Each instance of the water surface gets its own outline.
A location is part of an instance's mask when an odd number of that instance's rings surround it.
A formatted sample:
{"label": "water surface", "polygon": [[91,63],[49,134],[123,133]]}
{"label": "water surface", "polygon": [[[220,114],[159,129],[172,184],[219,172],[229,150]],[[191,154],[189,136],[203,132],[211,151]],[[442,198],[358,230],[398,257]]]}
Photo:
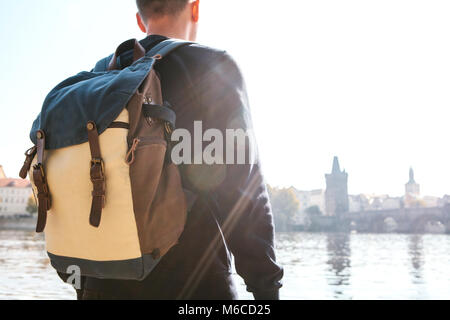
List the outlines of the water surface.
{"label": "water surface", "polygon": [[[277,237],[277,259],[285,268],[284,286],[281,291],[281,299],[450,299],[450,235],[349,234],[329,233],[279,233]],[[0,231],[0,299],[75,299],[74,291],[69,285],[62,283],[51,266],[45,252],[45,245],[42,236],[29,231]],[[246,292],[243,280],[235,274],[235,281],[241,299],[251,299],[251,294]]]}

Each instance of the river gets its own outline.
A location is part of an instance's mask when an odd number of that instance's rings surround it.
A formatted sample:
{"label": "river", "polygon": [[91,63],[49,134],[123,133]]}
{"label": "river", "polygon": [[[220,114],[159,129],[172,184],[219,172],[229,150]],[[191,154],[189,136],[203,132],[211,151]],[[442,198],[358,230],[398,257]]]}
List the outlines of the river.
{"label": "river", "polygon": [[[358,234],[322,233],[278,233],[276,239],[278,261],[285,267],[284,285],[280,293],[282,299],[356,299],[360,300],[371,299],[450,299],[450,235]],[[46,255],[43,237],[30,231],[13,231],[5,230],[0,232],[0,299],[75,299],[74,290],[59,280],[52,268]],[[242,279],[235,274],[235,281],[241,299],[250,299],[251,295],[246,290]]]}

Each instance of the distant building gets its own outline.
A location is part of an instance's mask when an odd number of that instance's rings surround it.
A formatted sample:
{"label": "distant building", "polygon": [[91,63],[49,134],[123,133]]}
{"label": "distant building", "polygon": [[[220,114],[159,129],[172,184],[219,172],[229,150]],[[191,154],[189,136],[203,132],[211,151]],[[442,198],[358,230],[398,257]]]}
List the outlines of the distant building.
{"label": "distant building", "polygon": [[425,207],[425,203],[424,202],[420,197],[420,185],[415,181],[414,176],[414,172],[412,168],[410,168],[409,173],[409,180],[405,185],[405,193],[404,198],[405,208]]}
{"label": "distant building", "polygon": [[382,205],[382,209],[385,210],[399,209],[403,207],[403,201],[401,197],[388,197],[386,198],[385,198]]}
{"label": "distant building", "polygon": [[333,163],[332,170],[331,174],[325,174],[326,181],[325,202],[326,211],[326,215],[333,216],[341,214],[349,211],[349,202],[347,182],[348,182],[348,175],[345,170],[341,171],[340,168],[339,162],[337,157],[334,157]]}
{"label": "distant building", "polygon": [[320,189],[308,191],[301,191],[294,188],[293,187],[293,191],[299,201],[300,207],[300,212],[305,212],[308,208],[317,206],[323,215],[325,212],[325,198],[324,194],[325,194],[324,190]]}
{"label": "distant building", "polygon": [[300,205],[298,216],[303,219],[307,216],[307,209],[313,207],[318,207],[322,215],[331,216],[339,215],[341,213],[350,212],[354,213],[359,212],[371,212],[376,211],[381,214],[385,211],[389,211],[416,208],[437,208],[446,206],[450,207],[450,195],[445,195],[441,198],[432,196],[420,196],[420,185],[414,180],[414,172],[411,167],[409,171],[409,180],[405,185],[405,195],[398,197],[392,197],[386,194],[369,194],[349,195],[347,187],[348,175],[345,170],[341,171],[338,158],[334,156],[332,171],[330,174],[325,174],[326,180],[326,191],[322,190],[300,191],[292,187],[292,189],[298,200]]}
{"label": "distant building", "polygon": [[438,200],[438,206],[442,206],[443,207],[449,205],[450,205],[450,195],[444,195],[443,197]]}
{"label": "distant building", "polygon": [[32,195],[31,183],[27,180],[6,178],[5,174],[2,167],[0,165],[0,216],[9,216],[25,214],[27,213],[26,209],[28,204],[28,200]]}
{"label": "distant building", "polygon": [[361,194],[359,195],[349,195],[349,212],[357,212],[368,211],[385,210],[400,209],[402,206],[402,197],[391,197],[387,195]]}
{"label": "distant building", "polygon": [[424,207],[436,207],[440,206],[441,202],[441,200],[439,197],[431,196],[425,196],[421,199],[421,203],[422,203]]}
{"label": "distant building", "polygon": [[414,177],[414,172],[412,168],[410,168],[409,175],[409,180],[405,185],[405,195],[411,195],[415,197],[421,196],[420,195],[420,185],[415,182]]}
{"label": "distant building", "polygon": [[357,212],[364,211],[365,209],[368,205],[368,200],[365,196],[365,195],[360,194],[362,195],[349,195],[349,212]]}

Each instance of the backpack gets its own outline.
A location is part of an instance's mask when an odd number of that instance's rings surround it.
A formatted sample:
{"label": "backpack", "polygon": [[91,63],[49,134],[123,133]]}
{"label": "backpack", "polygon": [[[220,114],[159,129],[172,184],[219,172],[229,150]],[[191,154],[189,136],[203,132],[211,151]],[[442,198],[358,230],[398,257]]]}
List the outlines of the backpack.
{"label": "backpack", "polygon": [[[191,43],[172,39],[161,42],[146,54],[144,48],[134,38],[121,44],[111,59],[106,72],[82,72],[62,82],[49,93],[45,100],[40,114],[33,124],[30,136],[35,146],[26,152],[26,159],[19,176],[23,178],[29,175],[38,208],[36,232],[45,232],[46,249],[52,265],[58,272],[67,273],[77,267],[82,276],[107,279],[142,280],[148,275],[166,253],[176,244],[185,226],[188,208],[186,194],[182,187],[178,167],[170,161],[171,142],[170,135],[175,126],[175,114],[167,102],[163,102],[160,81],[154,69],[154,65],[174,50]],[[117,68],[121,54],[132,51],[135,63],[121,70]]]}

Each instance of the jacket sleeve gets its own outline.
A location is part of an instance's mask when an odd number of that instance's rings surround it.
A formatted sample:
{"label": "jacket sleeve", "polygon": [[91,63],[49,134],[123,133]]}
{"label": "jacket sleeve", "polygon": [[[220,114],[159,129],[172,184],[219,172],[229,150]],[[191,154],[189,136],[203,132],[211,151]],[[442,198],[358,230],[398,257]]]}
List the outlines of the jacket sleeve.
{"label": "jacket sleeve", "polygon": [[[253,135],[252,124],[246,88],[241,72],[233,59],[227,53],[222,53],[218,63],[214,63],[200,82],[196,91],[200,92],[201,103],[205,109],[202,113],[207,115],[204,118],[203,130],[210,128],[219,129],[226,138],[224,144],[224,161],[231,157],[227,152],[227,146],[234,145],[234,163],[225,162],[221,170],[223,174],[214,174],[219,177],[214,190],[214,200],[217,207],[219,222],[228,247],[234,256],[236,271],[244,280],[247,286],[247,290],[253,293],[255,299],[278,299],[278,290],[282,285],[283,269],[276,261],[274,245],[274,229],[272,212],[266,185],[263,176],[257,150],[257,146]],[[244,145],[230,141],[227,135],[227,129],[242,130],[249,133]],[[243,164],[238,153],[245,151],[245,161]]]}

